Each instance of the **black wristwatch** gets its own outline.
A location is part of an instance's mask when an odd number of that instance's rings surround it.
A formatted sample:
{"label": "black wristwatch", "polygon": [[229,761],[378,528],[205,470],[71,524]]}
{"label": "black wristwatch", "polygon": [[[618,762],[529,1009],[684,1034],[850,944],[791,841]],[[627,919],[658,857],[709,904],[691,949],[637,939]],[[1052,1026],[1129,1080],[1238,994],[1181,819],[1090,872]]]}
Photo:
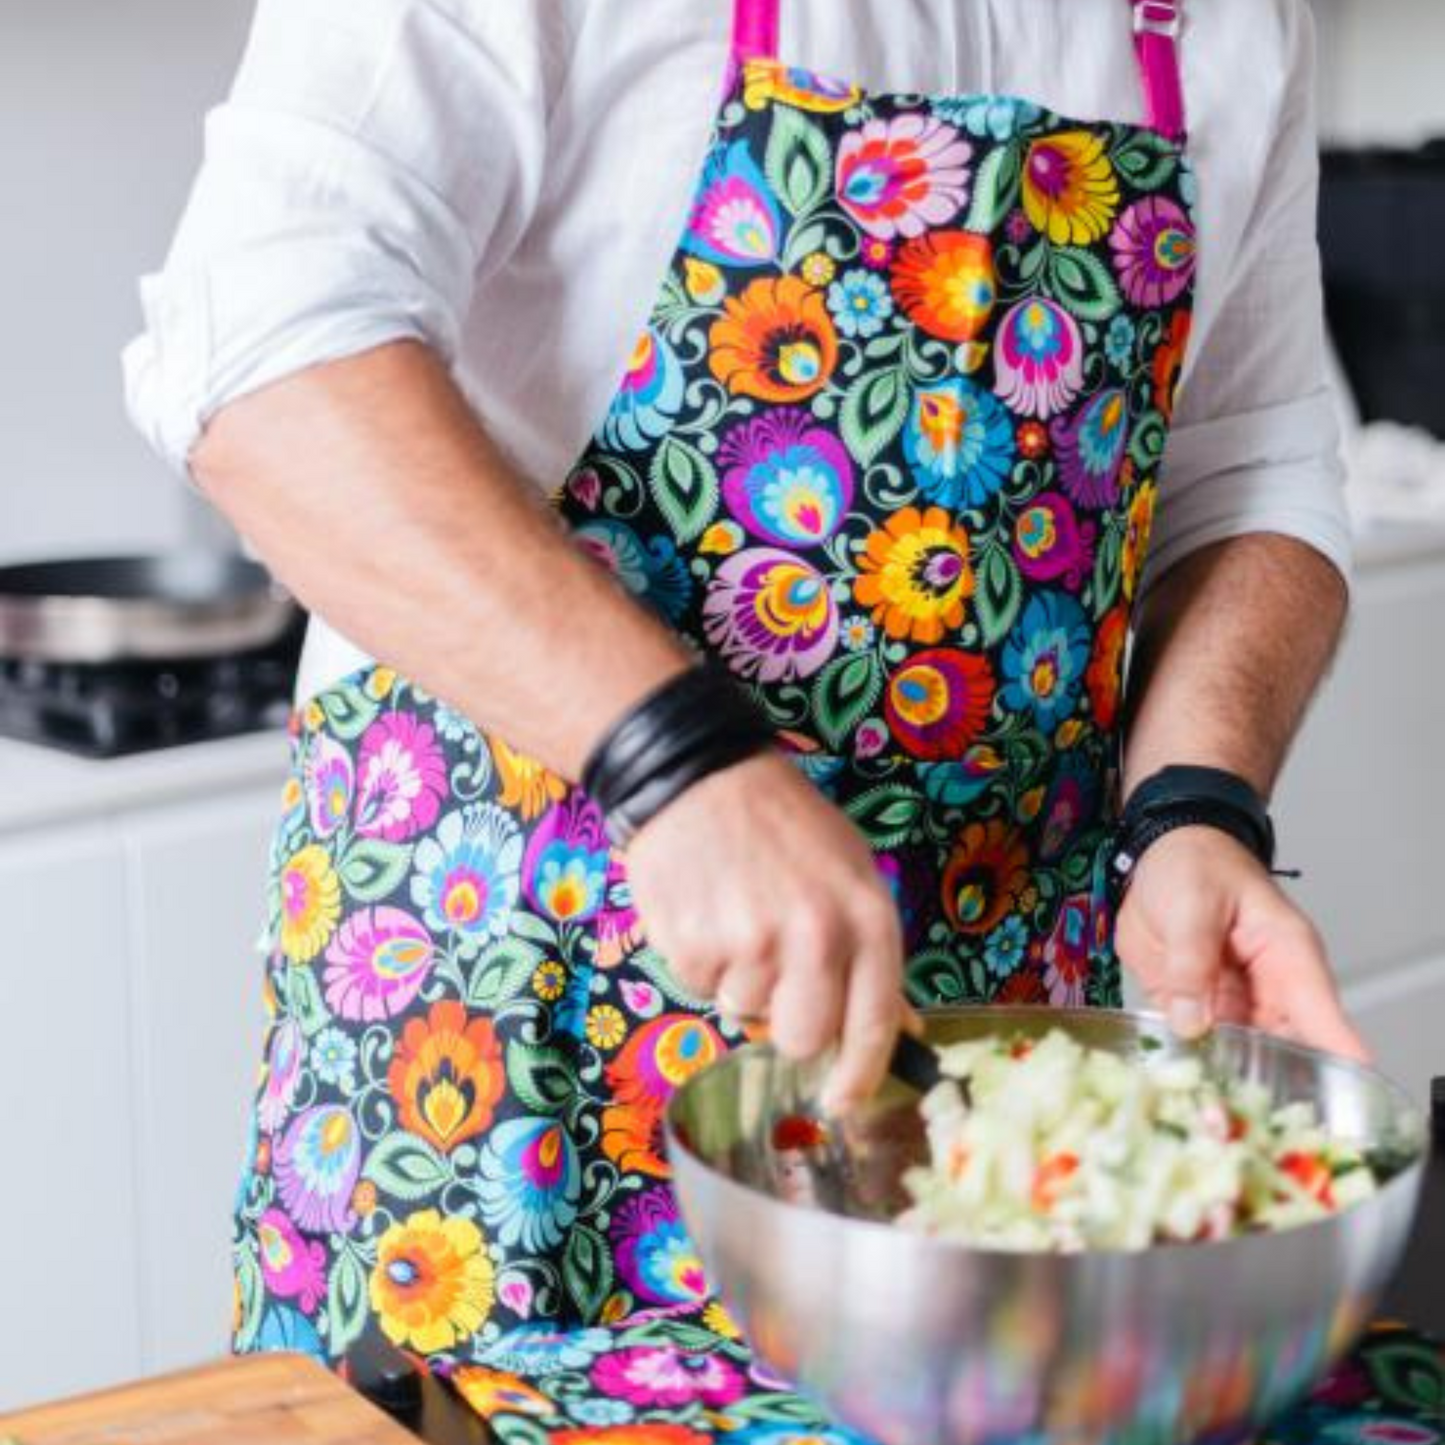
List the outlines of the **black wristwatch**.
{"label": "black wristwatch", "polygon": [[1109,863],[1110,883],[1116,902],[1122,898],[1145,851],[1162,837],[1184,826],[1209,826],[1233,836],[1273,872],[1276,847],[1275,833],[1266,802],[1244,778],[1225,770],[1195,766],[1169,766],[1148,778],[1134,790],[1120,817]]}

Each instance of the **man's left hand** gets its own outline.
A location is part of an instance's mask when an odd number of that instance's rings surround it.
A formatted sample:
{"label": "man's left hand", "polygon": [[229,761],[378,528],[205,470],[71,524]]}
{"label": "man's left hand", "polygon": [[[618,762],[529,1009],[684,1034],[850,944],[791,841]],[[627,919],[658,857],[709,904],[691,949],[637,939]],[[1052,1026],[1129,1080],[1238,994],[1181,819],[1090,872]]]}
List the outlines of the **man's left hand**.
{"label": "man's left hand", "polygon": [[1369,1054],[1343,1012],[1320,935],[1255,857],[1227,833],[1208,827],[1191,825],[1166,835],[1144,852],[1117,918],[1116,942],[1123,963],[1136,975],[1152,1002],[1165,1011],[1174,1030],[1186,1038],[1199,1037],[1217,1021],[1249,1024],[1301,1043],[1363,1061]]}

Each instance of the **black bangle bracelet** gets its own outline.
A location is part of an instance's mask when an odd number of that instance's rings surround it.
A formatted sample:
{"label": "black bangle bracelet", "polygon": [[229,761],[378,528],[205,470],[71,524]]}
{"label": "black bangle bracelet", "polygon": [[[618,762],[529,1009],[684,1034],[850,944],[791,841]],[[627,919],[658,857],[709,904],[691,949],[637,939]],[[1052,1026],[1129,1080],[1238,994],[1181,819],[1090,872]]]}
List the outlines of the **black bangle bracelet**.
{"label": "black bangle bracelet", "polygon": [[724,668],[709,662],[673,678],[630,710],[604,737],[590,754],[581,776],[582,787],[601,807],[610,839],[618,847],[626,846],[639,829],[663,808],[703,778],[767,749],[773,742],[773,731]]}
{"label": "black bangle bracelet", "polygon": [[1229,834],[1257,857],[1267,870],[1274,871],[1275,835],[1266,805],[1246,780],[1220,769],[1180,766],[1167,768],[1147,779],[1135,790],[1118,823],[1115,843],[1109,861],[1109,876],[1116,903],[1123,898],[1138,862],[1149,847],[1172,831],[1188,826],[1208,826]]}

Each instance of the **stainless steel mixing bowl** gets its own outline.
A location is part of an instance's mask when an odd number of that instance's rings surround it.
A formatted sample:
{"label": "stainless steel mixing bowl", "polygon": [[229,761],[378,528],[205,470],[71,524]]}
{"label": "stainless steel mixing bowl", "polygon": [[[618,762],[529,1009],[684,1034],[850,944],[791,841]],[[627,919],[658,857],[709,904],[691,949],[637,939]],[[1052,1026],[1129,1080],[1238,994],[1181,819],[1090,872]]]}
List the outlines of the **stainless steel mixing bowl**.
{"label": "stainless steel mixing bowl", "polygon": [[[837,1420],[887,1445],[1179,1445],[1240,1440],[1303,1394],[1355,1338],[1404,1249],[1418,1195],[1425,1141],[1423,1120],[1402,1090],[1372,1071],[1244,1029],[1221,1026],[1199,1049],[1211,1068],[1261,1081],[1278,1101],[1312,1099],[1332,1133],[1393,1157],[1392,1175],[1378,1195],[1322,1223],[1224,1242],[1069,1256],[988,1252],[911,1233],[885,1221],[899,1202],[898,1174],[925,1148],[914,1096],[892,1083],[838,1130],[849,1170],[845,1214],[790,1201],[814,1181],[771,1142],[778,1119],[815,1114],[819,1070],[784,1062],[765,1044],[741,1048],[683,1085],[672,1102],[666,1126],[682,1214],[714,1283],[763,1360],[817,1399]],[[1089,1044],[1128,1053],[1155,1047],[1181,1052],[1157,1017],[1119,1012],[980,1008],[934,1012],[926,1020],[931,1040],[945,1042],[999,1031],[1038,1035],[1057,1024]]]}

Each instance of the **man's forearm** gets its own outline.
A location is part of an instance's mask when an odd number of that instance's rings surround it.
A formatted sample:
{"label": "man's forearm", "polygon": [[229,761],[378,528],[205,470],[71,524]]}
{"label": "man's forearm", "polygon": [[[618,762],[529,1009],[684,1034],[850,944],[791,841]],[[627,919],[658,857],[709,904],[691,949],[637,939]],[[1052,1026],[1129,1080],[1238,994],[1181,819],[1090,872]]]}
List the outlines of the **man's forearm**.
{"label": "man's forearm", "polygon": [[1282,536],[1261,533],[1219,543],[1186,558],[1154,586],[1145,602],[1129,676],[1124,793],[1165,765],[1185,763],[1225,768],[1246,777],[1262,794],[1269,796],[1311,699],[1338,646],[1347,610],[1347,589],[1337,570],[1310,546]]}
{"label": "man's forearm", "polygon": [[417,343],[398,343],[303,373],[232,404],[215,417],[193,458],[193,469],[207,492],[294,594],[366,649],[498,734],[574,777],[592,742],[641,695],[687,663],[680,642],[569,541],[536,492],[497,454],[437,359]]}

